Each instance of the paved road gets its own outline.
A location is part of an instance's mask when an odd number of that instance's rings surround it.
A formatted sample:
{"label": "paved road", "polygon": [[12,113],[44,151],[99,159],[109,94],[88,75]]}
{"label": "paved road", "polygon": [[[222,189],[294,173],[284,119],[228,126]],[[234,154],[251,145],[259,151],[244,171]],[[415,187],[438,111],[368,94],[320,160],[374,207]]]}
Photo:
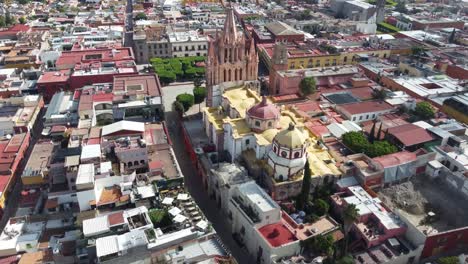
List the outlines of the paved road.
{"label": "paved road", "polygon": [[[254,263],[250,258],[246,249],[241,249],[238,244],[234,241],[224,214],[220,213],[214,200],[210,199],[207,192],[203,186],[201,180],[195,172],[196,171],[187,153],[184,142],[181,130],[174,121],[177,120],[177,114],[166,107],[165,119],[168,124],[170,137],[173,143],[173,148],[185,179],[185,185],[187,189],[207,218],[212,224],[224,244],[231,252],[238,262],[240,264],[245,264]],[[193,86],[191,83],[189,89],[189,85],[175,86],[167,86],[163,88],[164,97],[163,98],[165,104],[171,104],[174,100],[178,93],[191,92]],[[198,106],[194,106],[190,112],[198,112]]]}

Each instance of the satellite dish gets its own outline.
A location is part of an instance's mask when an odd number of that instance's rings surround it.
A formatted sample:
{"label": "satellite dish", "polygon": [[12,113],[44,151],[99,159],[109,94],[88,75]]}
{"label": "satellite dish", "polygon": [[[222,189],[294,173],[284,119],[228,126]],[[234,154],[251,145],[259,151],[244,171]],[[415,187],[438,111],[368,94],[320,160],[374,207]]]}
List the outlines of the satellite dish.
{"label": "satellite dish", "polygon": [[11,134],[7,134],[6,136],[6,140],[7,138],[8,140],[12,138],[12,135]]}

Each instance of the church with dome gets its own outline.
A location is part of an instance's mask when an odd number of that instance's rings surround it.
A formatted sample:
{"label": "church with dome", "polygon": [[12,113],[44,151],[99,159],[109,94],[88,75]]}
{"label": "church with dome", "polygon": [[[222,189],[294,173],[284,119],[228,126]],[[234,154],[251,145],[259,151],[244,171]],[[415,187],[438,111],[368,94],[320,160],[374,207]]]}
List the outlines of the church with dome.
{"label": "church with dome", "polygon": [[220,154],[227,156],[227,160],[233,162],[243,160],[253,169],[248,171],[268,189],[271,196],[277,200],[284,200],[298,195],[301,191],[304,168],[312,143],[312,136],[304,126],[304,120],[296,113],[288,109],[279,107],[266,97],[259,96],[257,92],[246,87],[227,90],[222,94],[221,106],[204,109],[204,124],[205,132]]}
{"label": "church with dome", "polygon": [[278,106],[270,99],[259,94],[257,77],[258,67],[258,57],[253,39],[247,40],[246,36],[242,31],[237,29],[232,8],[228,7],[223,33],[216,33],[216,37],[210,41],[206,64],[207,106],[203,112],[203,127],[209,140],[223,160],[234,162],[242,162],[258,183],[267,190],[272,198],[276,200],[285,200],[297,196],[301,190],[305,164],[308,159],[312,173],[316,180],[325,175],[336,175],[340,173],[333,163],[325,163],[324,160],[331,160],[329,153],[317,144],[317,139],[305,126],[306,121],[303,116],[290,107]]}

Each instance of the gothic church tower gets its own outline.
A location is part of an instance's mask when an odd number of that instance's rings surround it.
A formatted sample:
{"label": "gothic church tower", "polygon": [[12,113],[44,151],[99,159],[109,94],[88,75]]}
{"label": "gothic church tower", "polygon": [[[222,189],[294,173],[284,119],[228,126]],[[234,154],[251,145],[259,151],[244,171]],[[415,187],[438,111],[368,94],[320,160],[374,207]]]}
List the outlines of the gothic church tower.
{"label": "gothic church tower", "polygon": [[235,22],[234,13],[232,7],[227,7],[227,14],[223,32],[220,34],[216,33],[216,38],[209,41],[208,53],[206,65],[206,82],[208,93],[206,102],[208,107],[215,107],[220,105],[220,99],[223,89],[244,84],[247,81],[256,81],[258,74],[258,56],[255,48],[255,44],[253,38],[248,41],[242,32],[238,32]]}

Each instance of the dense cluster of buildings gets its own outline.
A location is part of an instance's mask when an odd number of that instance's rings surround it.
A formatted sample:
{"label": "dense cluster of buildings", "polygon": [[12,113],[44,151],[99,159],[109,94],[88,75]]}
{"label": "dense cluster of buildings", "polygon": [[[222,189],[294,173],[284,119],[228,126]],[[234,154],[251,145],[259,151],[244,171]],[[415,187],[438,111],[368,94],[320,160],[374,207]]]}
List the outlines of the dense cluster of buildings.
{"label": "dense cluster of buildings", "polygon": [[[239,257],[249,263],[335,263],[346,260],[356,263],[435,263],[440,257],[455,256],[465,263],[468,244],[468,94],[468,40],[466,4],[457,1],[425,2],[340,0],[322,1],[244,1],[240,3],[191,0],[139,1],[102,0],[37,2],[24,0],[0,2],[0,263],[242,263]],[[195,114],[168,122],[177,133],[171,134],[164,119],[169,98],[162,86],[171,82],[161,72],[173,74],[178,81],[201,83],[206,89],[205,107]],[[182,141],[187,152],[176,154],[187,159],[190,171],[213,206],[213,212],[202,212],[189,192],[171,140]],[[218,234],[206,216],[210,213],[224,222]],[[333,245],[325,249],[316,242],[326,240]]]}

